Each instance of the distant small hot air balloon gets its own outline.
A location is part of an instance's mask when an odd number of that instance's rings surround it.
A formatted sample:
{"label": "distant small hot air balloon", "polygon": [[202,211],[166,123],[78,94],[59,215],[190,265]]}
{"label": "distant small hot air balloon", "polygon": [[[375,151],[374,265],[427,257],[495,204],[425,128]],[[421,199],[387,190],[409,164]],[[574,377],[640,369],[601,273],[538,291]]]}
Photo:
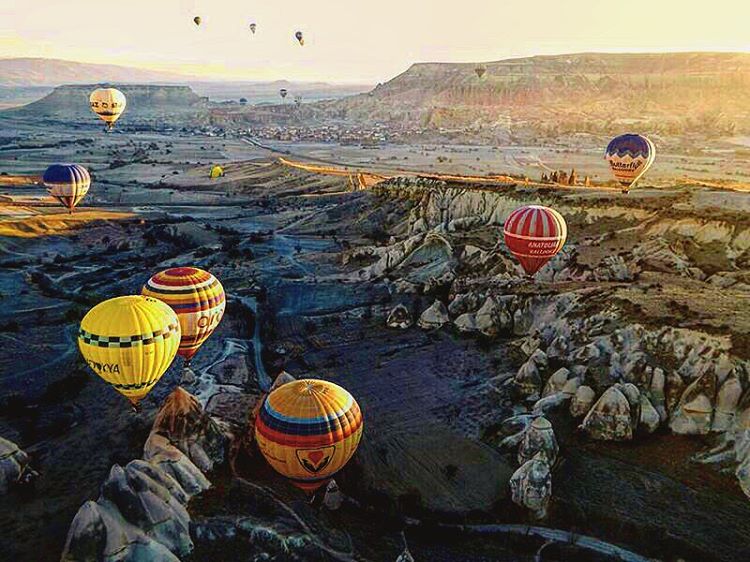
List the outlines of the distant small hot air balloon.
{"label": "distant small hot air balloon", "polygon": [[193,21],[196,26],[200,26],[202,21],[202,18],[199,16],[195,16],[193,19]]}
{"label": "distant small hot air balloon", "polygon": [[86,168],[77,164],[53,164],[47,168],[43,176],[43,182],[49,194],[54,197],[72,213],[74,208],[83,198],[87,193],[90,187],[91,181],[90,175]]}
{"label": "distant small hot air balloon", "polygon": [[249,28],[254,35],[256,32],[257,24],[253,22],[249,24]]}
{"label": "distant small hot air balloon", "polygon": [[483,77],[486,72],[486,68],[482,65],[478,65],[475,69],[475,72],[480,79]]}
{"label": "distant small hot air balloon", "polygon": [[286,98],[288,93],[288,90],[284,88],[279,89],[279,93],[282,99]]}
{"label": "distant small hot air balloon", "polygon": [[324,380],[304,379],[289,382],[278,387],[268,395],[255,422],[255,437],[261,452],[272,467],[301,489],[312,492],[324,484],[351,459],[359,444],[363,429],[363,418],[358,404],[349,392],[335,384]]}
{"label": "distant small hot air balloon", "polygon": [[511,213],[504,224],[504,237],[507,247],[520,263],[528,276],[533,275],[560,251],[564,245],[567,237],[567,225],[561,214],[555,210],[548,207],[536,205],[529,205],[518,208]]}
{"label": "distant small hot air balloon", "polygon": [[219,165],[215,165],[211,168],[209,176],[212,179],[216,179],[224,176],[225,172],[223,168]]}
{"label": "distant small hot air balloon", "polygon": [[300,30],[295,33],[295,37],[298,41],[301,46],[305,45],[304,44],[304,39],[303,34]]}
{"label": "distant small hot air balloon", "polygon": [[120,91],[114,88],[98,88],[92,92],[89,99],[92,111],[98,115],[107,125],[107,130],[111,130],[116,122],[125,110],[127,103],[125,95]]}
{"label": "distant small hot air balloon", "polygon": [[301,104],[303,99],[302,96],[298,95],[296,97],[295,95],[294,101],[298,108]]}
{"label": "distant small hot air balloon", "polygon": [[609,144],[606,150],[605,157],[609,163],[610,167],[615,178],[623,187],[623,192],[627,193],[648,170],[655,159],[655,147],[648,137],[637,134],[623,134],[613,139]]}
{"label": "distant small hot air balloon", "polygon": [[245,98],[243,97],[239,99],[239,103],[242,105],[246,105],[248,102],[249,101]]}
{"label": "distant small hot air balloon", "polygon": [[168,305],[156,299],[138,295],[132,295],[113,298],[97,304],[82,318],[78,338],[78,347],[84,359],[92,370],[127,398],[136,408],[139,401],[149,393],[172,363],[180,343],[180,325],[176,314]]}

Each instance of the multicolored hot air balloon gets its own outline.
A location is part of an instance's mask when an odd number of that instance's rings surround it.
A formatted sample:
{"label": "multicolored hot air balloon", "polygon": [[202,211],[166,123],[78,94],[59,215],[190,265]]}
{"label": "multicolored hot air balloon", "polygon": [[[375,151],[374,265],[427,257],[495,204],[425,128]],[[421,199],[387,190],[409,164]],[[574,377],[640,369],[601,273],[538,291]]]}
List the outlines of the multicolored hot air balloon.
{"label": "multicolored hot air balloon", "polygon": [[482,65],[477,65],[474,70],[480,80],[483,77],[486,72],[486,68]]}
{"label": "multicolored hot air balloon", "polygon": [[78,338],[79,350],[90,368],[129,400],[136,408],[139,401],[148,394],[172,363],[180,343],[180,325],[176,314],[168,305],[156,299],[144,296],[133,295],[113,298],[96,305],[86,314],[81,322]]}
{"label": "multicolored hot air balloon", "polygon": [[257,24],[253,22],[249,24],[249,28],[254,35],[256,32]]}
{"label": "multicolored hot air balloon", "polygon": [[142,295],[158,299],[171,307],[177,315],[181,329],[181,338],[178,353],[188,364],[200,347],[217,328],[225,312],[226,298],[222,284],[211,273],[195,267],[178,267],[168,269],[153,275],[142,289]]}
{"label": "multicolored hot air balloon", "polygon": [[303,34],[300,30],[295,33],[295,37],[301,46],[304,46],[304,39]]}
{"label": "multicolored hot air balloon", "polygon": [[114,88],[98,88],[91,93],[90,98],[90,105],[93,112],[95,113],[106,123],[108,131],[112,129],[115,123],[120,117],[125,110],[127,102],[125,95],[120,91]]}
{"label": "multicolored hot air balloon", "polygon": [[49,194],[55,198],[72,213],[74,208],[84,197],[90,188],[91,180],[89,173],[86,168],[77,164],[53,164],[47,168],[43,176],[43,182]]}
{"label": "multicolored hot air balloon", "polygon": [[553,209],[537,205],[529,205],[518,208],[511,213],[504,224],[504,236],[505,242],[510,251],[518,260],[527,274],[532,276],[563,248],[567,237],[567,225],[561,214]]}
{"label": "multicolored hot air balloon", "polygon": [[350,393],[336,384],[322,380],[302,379],[284,384],[270,393],[266,399],[255,422],[255,436],[260,450],[268,462],[277,472],[290,479],[294,485],[308,492],[313,492],[325,483],[348,462],[358,447],[363,429],[363,418],[359,406]]}
{"label": "multicolored hot air balloon", "polygon": [[193,21],[196,26],[200,26],[202,21],[202,18],[199,16],[195,16],[193,19]]}
{"label": "multicolored hot air balloon", "polygon": [[627,193],[647,171],[655,160],[655,147],[651,140],[644,136],[637,134],[623,134],[613,139],[607,147],[605,155],[615,178],[623,187],[623,192]]}
{"label": "multicolored hot air balloon", "polygon": [[288,90],[284,88],[279,89],[279,93],[282,99],[286,98],[288,93]]}

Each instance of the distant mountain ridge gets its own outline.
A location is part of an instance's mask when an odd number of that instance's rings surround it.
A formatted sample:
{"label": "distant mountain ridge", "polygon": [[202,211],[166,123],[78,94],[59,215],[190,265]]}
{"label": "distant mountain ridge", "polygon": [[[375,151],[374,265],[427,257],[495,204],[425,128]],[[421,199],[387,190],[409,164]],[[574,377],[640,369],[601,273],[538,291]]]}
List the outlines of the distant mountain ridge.
{"label": "distant mountain ridge", "polygon": [[127,83],[184,83],[197,78],[181,74],[116,65],[85,63],[59,59],[37,58],[5,58],[0,60],[0,85],[7,86],[56,86],[64,84],[80,84],[106,82]]}

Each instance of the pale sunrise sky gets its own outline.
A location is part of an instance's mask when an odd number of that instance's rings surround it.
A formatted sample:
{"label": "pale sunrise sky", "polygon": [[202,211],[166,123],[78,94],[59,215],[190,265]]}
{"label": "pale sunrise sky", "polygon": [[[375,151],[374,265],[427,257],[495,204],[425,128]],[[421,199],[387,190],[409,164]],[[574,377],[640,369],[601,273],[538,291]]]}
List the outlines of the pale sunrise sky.
{"label": "pale sunrise sky", "polygon": [[[283,79],[373,83],[384,81],[405,70],[412,62],[429,61],[477,62],[532,55],[591,51],[616,52],[685,51],[750,51],[750,0],[479,0],[272,0],[0,0],[0,58],[26,56],[60,58],[86,62],[120,64],[187,73],[207,78],[243,80]],[[292,34],[299,28],[305,33],[306,46],[299,48]],[[201,15],[204,23],[197,29],[192,20],[193,15]],[[251,20],[259,25],[254,37],[247,27]]]}

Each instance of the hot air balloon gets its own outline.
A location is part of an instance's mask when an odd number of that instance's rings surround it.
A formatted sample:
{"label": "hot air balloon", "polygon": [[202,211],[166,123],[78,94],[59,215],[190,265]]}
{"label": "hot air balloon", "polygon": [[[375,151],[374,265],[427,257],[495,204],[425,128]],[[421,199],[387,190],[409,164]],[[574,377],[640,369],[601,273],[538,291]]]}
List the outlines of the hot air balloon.
{"label": "hot air balloon", "polygon": [[219,165],[215,165],[211,168],[209,176],[212,179],[216,179],[224,176],[225,172],[223,168]]}
{"label": "hot air balloon", "polygon": [[138,295],[132,295],[113,298],[100,303],[89,310],[81,322],[78,338],[79,350],[90,368],[129,400],[136,409],[140,400],[149,393],[172,363],[180,343],[180,325],[176,314],[169,306],[157,299]]}
{"label": "hot air balloon", "polygon": [[193,21],[196,26],[200,26],[202,21],[202,18],[199,16],[195,16],[193,19]]}
{"label": "hot air balloon", "polygon": [[257,24],[253,22],[249,24],[249,27],[252,33],[255,34],[256,32]]}
{"label": "hot air balloon", "polygon": [[288,90],[284,88],[280,88],[279,93],[282,99],[286,98],[287,94],[288,94]]}
{"label": "hot air balloon", "polygon": [[295,33],[295,37],[298,41],[301,46],[305,45],[304,44],[304,39],[303,34],[300,30]]}
{"label": "hot air balloon", "polygon": [[90,104],[91,108],[107,125],[107,130],[111,130],[116,122],[125,110],[127,101],[125,95],[115,88],[98,88],[91,93],[90,98]]}
{"label": "hot air balloon", "polygon": [[201,345],[205,342],[218,326],[224,314],[226,303],[225,293],[222,284],[211,273],[195,267],[176,267],[154,274],[142,288],[142,295],[149,297],[156,298],[170,306],[176,312],[181,328],[181,338],[177,353],[189,363]]}
{"label": "hot air balloon", "polygon": [[638,134],[623,134],[613,139],[607,147],[605,155],[615,178],[623,187],[623,192],[627,193],[651,166],[655,158],[655,147],[650,139]]}
{"label": "hot air balloon", "polygon": [[480,79],[483,77],[486,72],[486,68],[482,65],[478,65],[475,69],[475,72]]}
{"label": "hot air balloon", "polygon": [[77,164],[53,164],[47,168],[43,176],[43,182],[49,194],[54,197],[72,213],[74,208],[83,198],[87,193],[90,187],[91,179],[88,171],[84,167]]}
{"label": "hot air balloon", "polygon": [[567,235],[567,225],[562,215],[553,209],[537,205],[529,205],[518,208],[511,213],[504,224],[504,236],[505,242],[510,251],[518,260],[528,275],[532,276],[563,248]]}
{"label": "hot air balloon", "polygon": [[301,105],[303,97],[298,95],[296,97],[295,95],[294,101],[298,108]]}
{"label": "hot air balloon", "polygon": [[255,424],[255,436],[260,450],[268,462],[277,472],[290,479],[294,485],[308,492],[313,492],[325,483],[349,461],[357,448],[363,431],[363,419],[359,406],[350,393],[336,384],[322,380],[302,379],[283,384],[269,394],[264,403]]}

